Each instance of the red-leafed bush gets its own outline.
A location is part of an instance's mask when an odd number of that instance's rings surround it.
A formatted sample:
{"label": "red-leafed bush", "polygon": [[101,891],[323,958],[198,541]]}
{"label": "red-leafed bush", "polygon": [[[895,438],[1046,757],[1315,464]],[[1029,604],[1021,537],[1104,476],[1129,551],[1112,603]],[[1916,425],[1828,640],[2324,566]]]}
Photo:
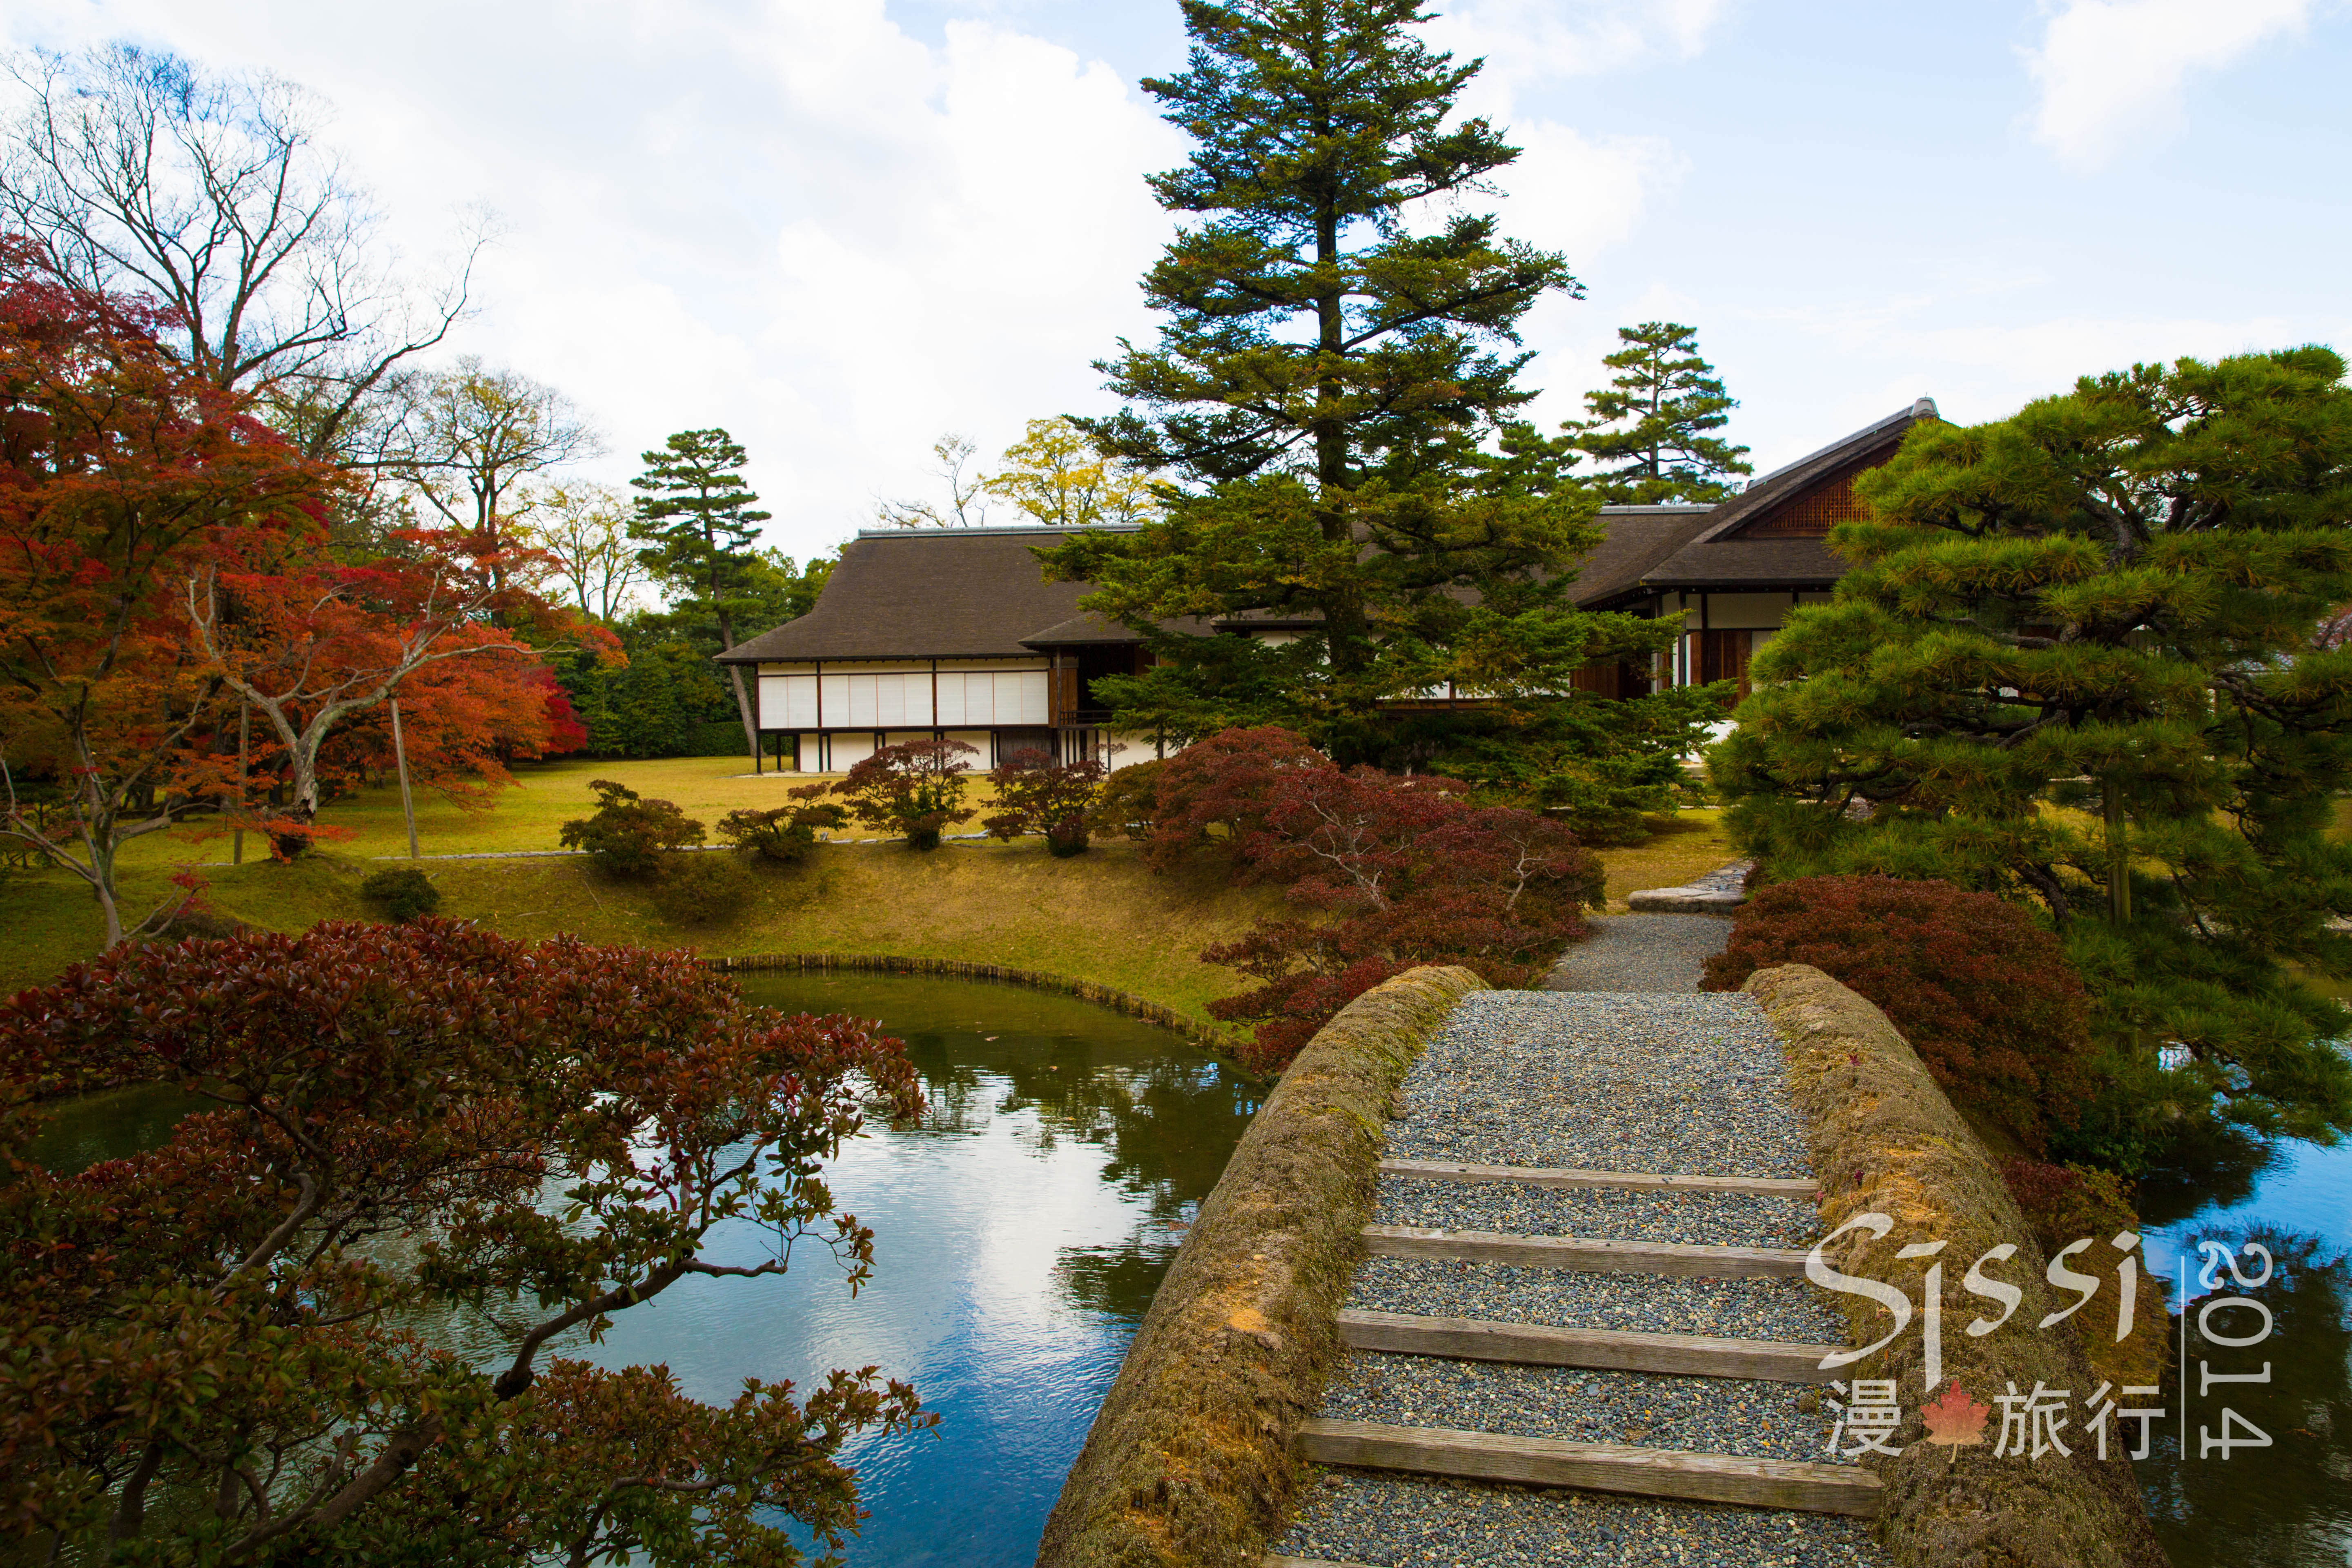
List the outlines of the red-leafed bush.
{"label": "red-leafed bush", "polygon": [[[878,1095],[902,1115],[920,1106],[919,1080],[899,1045],[850,1016],[789,1017],[752,1005],[691,955],[556,940],[531,947],[443,919],[396,926],[323,923],[306,932],[120,948],[0,1009],[0,1513],[13,1540],[111,1541],[124,1557],[173,1563],[439,1561],[452,1541],[495,1542],[502,1561],[796,1562],[811,1536],[835,1551],[864,1514],[845,1444],[929,1423],[912,1388],[847,1369],[800,1384],[753,1383],[717,1404],[688,1399],[661,1367],[604,1368],[557,1352],[681,1282],[692,1289],[816,1265],[858,1284],[870,1275],[873,1232],[837,1208],[824,1174]],[[37,1141],[56,1096],[131,1085],[168,1087],[196,1107],[159,1147],[77,1170],[46,1168]]]}
{"label": "red-leafed bush", "polygon": [[983,819],[982,826],[992,836],[1007,841],[1024,834],[1043,834],[1053,857],[1066,858],[1084,852],[1089,846],[1090,814],[1100,796],[1108,769],[1091,758],[1075,763],[1058,763],[1044,750],[1027,749],[1015,752],[988,775],[995,793],[999,812]]}
{"label": "red-leafed bush", "polygon": [[1726,952],[1707,961],[1704,986],[1712,990],[1735,990],[1756,970],[1793,963],[1819,968],[1876,1004],[1903,1034],[1957,1104],[1985,1117],[2037,1153],[2045,1148],[2051,1121],[2070,1125],[2092,1086],[2088,994],[2056,938],[2017,905],[1938,881],[1867,876],[1805,878],[1765,888],[1741,910]]}
{"label": "red-leafed bush", "polygon": [[903,835],[911,849],[936,850],[946,827],[969,820],[976,812],[961,805],[969,782],[970,758],[977,749],[964,742],[944,740],[923,740],[882,747],[853,766],[833,791],[844,798],[858,822],[866,827]]}
{"label": "red-leafed bush", "polygon": [[1246,879],[1254,877],[1255,864],[1248,841],[1263,826],[1266,795],[1280,776],[1292,771],[1334,771],[1330,760],[1294,732],[1276,726],[1224,731],[1199,742],[1158,766],[1152,795],[1152,829],[1147,843],[1145,860],[1156,868],[1167,868],[1205,842],[1217,841]]}
{"label": "red-leafed bush", "polygon": [[1255,989],[1211,1004],[1219,1018],[1257,1020],[1249,1064],[1265,1070],[1282,1067],[1336,1011],[1373,985],[1420,963],[1464,963],[1498,987],[1524,984],[1549,967],[1565,943],[1586,933],[1580,910],[1599,894],[1599,865],[1565,827],[1529,811],[1469,805],[1457,781],[1340,769],[1286,731],[1230,731],[1171,760],[1161,776],[1152,853],[1161,862],[1213,836],[1244,880],[1289,883],[1291,901],[1312,914],[1262,921],[1241,940],[1205,950],[1203,961],[1234,968],[1261,982]]}

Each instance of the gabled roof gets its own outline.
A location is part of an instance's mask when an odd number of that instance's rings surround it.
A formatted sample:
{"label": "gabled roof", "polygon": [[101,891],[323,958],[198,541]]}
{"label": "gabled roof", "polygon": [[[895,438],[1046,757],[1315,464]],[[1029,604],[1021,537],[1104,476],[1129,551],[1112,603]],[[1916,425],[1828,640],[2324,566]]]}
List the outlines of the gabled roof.
{"label": "gabled roof", "polygon": [[1643,573],[1642,584],[1657,590],[1719,584],[1785,585],[1835,583],[1847,566],[1821,538],[1746,536],[1781,507],[1846,472],[1886,460],[1915,425],[1939,417],[1932,399],[1922,396],[1907,407],[1772,473],[1715,509],[1702,531]]}
{"label": "gabled roof", "polygon": [[[811,612],[718,655],[719,662],[738,664],[821,659],[1036,657],[1023,638],[1078,616],[1077,599],[1093,590],[1087,583],[1047,582],[1032,550],[1058,543],[1076,531],[1037,526],[942,530],[865,530],[847,544]],[[1132,531],[1133,525],[1103,524],[1101,530]]]}
{"label": "gabled roof", "polygon": [[[1024,637],[1021,641],[1032,650],[1093,645],[1140,643],[1141,636],[1130,627],[1092,612],[1083,612],[1076,616]],[[1161,623],[1163,630],[1189,636],[1211,636],[1219,625],[1204,617],[1182,617]]]}
{"label": "gabled roof", "polygon": [[1599,512],[1606,531],[1601,542],[1578,562],[1578,575],[1569,593],[1579,608],[1589,608],[1623,595],[1643,593],[1645,573],[1706,529],[1717,508],[1708,505],[1674,505],[1666,506],[1603,506]]}
{"label": "gabled roof", "polygon": [[[719,662],[1033,657],[1049,647],[1138,641],[1132,630],[1077,607],[1093,584],[1046,581],[1032,551],[1068,539],[1076,530],[1028,526],[945,530],[866,530],[848,543],[812,612],[721,653]],[[1937,417],[1933,401],[1926,398],[1769,476],[1717,506],[1612,506],[1601,509],[1606,536],[1580,562],[1570,596],[1580,607],[1597,608],[1665,588],[1747,584],[1759,587],[1832,584],[1846,568],[1820,538],[1744,536],[1780,508],[1857,467],[1885,460],[1916,422]],[[1302,628],[1317,623],[1292,614],[1261,611],[1233,616],[1171,623],[1169,629],[1202,636],[1219,630]],[[1134,524],[1100,524],[1093,531],[1134,531]]]}

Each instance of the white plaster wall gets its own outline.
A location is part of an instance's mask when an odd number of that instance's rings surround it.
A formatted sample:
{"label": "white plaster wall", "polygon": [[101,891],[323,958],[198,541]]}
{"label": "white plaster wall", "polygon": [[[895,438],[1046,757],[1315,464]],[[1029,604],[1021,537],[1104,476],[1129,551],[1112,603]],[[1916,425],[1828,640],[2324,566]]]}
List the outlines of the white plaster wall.
{"label": "white plaster wall", "polygon": [[1793,606],[1790,594],[1785,593],[1713,594],[1706,596],[1706,625],[1712,629],[1756,628],[1777,628]]}

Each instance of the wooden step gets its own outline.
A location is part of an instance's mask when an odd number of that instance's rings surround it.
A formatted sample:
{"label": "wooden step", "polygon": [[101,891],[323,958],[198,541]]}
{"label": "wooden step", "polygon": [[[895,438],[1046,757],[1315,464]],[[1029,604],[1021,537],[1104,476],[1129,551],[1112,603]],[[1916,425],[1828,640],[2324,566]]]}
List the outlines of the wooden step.
{"label": "wooden step", "polygon": [[1803,1278],[1807,1254],[1801,1251],[1575,1237],[1556,1237],[1372,1225],[1360,1233],[1371,1256],[1447,1259],[1586,1271],[1642,1272],[1682,1276],[1758,1278]]}
{"label": "wooden step", "polygon": [[1816,1384],[1830,1381],[1820,1362],[1841,1347],[1794,1342],[1549,1326],[1342,1309],[1337,1315],[1344,1343],[1356,1350],[1507,1363]]}
{"label": "wooden step", "polygon": [[1858,1466],[1832,1465],[1372,1423],[1318,1418],[1301,1424],[1297,1447],[1302,1458],[1318,1463],[1687,1500],[1742,1504],[1870,1518],[1878,1514],[1882,1490],[1880,1480]]}
{"label": "wooden step", "polygon": [[1813,1201],[1818,1191],[1815,1181],[1736,1176],[1657,1174],[1570,1168],[1522,1167],[1423,1160],[1388,1158],[1379,1163],[1381,1174],[1422,1180],[1456,1182],[1506,1182],[1552,1188],[1611,1188],[1665,1192],[1722,1193],[1780,1196]]}

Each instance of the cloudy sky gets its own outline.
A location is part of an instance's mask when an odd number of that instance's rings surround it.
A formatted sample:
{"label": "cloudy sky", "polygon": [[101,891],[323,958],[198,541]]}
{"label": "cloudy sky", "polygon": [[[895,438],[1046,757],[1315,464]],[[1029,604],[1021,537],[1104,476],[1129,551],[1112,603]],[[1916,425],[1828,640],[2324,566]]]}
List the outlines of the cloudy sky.
{"label": "cloudy sky", "polygon": [[[379,198],[405,252],[430,258],[466,207],[494,208],[503,227],[460,347],[561,386],[593,416],[611,447],[596,475],[620,480],[671,429],[720,423],[747,444],[774,543],[805,555],[856,528],[877,497],[922,492],[929,443],[950,428],[997,450],[1032,416],[1108,406],[1090,362],[1151,327],[1134,281],[1170,232],[1139,176],[1181,161],[1183,146],[1135,84],[1181,66],[1181,21],[1174,0],[415,0],[395,7],[295,0],[10,0],[0,38],[21,48],[127,39],[226,68],[263,67],[309,86],[333,107],[328,137]],[[1443,42],[1490,60],[1471,106],[1507,123],[1527,153],[1507,176],[1506,231],[1568,253],[1590,297],[1543,305],[1528,325],[1546,419],[1573,416],[1619,325],[1664,317],[1692,323],[1741,404],[1731,433],[1769,468],[1926,394],[1957,420],[1994,418],[2082,374],[2147,359],[2352,338],[2342,279],[2352,12],[2323,0],[1972,0],[1945,6],[1797,0],[1436,0]]]}

